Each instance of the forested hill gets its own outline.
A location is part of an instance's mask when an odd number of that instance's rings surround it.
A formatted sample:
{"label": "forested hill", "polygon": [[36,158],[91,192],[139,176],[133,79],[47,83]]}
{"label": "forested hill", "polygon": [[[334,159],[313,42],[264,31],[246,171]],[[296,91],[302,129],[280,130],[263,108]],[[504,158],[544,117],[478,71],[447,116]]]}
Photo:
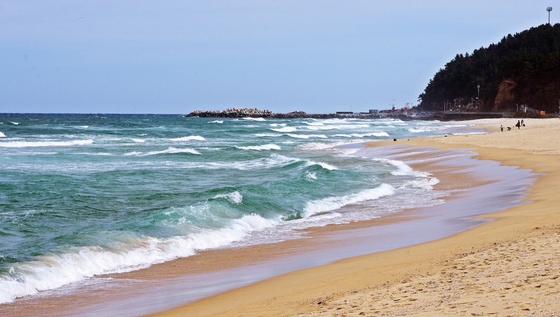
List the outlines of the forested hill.
{"label": "forested hill", "polygon": [[486,48],[475,49],[472,54],[458,55],[437,72],[419,97],[420,108],[427,110],[440,111],[455,106],[455,111],[460,104],[462,111],[499,111],[516,110],[518,105],[524,105],[550,113],[558,112],[560,104],[560,23],[553,26],[546,24],[513,35],[507,35],[497,44],[492,44]]}

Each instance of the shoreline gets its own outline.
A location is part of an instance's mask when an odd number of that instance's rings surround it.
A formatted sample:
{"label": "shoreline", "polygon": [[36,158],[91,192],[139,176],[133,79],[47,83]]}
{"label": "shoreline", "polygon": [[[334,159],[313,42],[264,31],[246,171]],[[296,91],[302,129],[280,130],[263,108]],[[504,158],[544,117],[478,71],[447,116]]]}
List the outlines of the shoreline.
{"label": "shoreline", "polygon": [[[436,146],[438,149],[472,149],[480,160],[493,160],[507,166],[517,166],[541,174],[533,185],[531,184],[526,201],[530,203],[480,217],[491,221],[443,239],[398,249],[345,259],[328,265],[297,271],[211,297],[154,316],[180,316],[188,313],[196,316],[330,316],[336,313],[356,316],[370,313],[401,316],[412,311],[429,316],[435,313],[448,315],[475,315],[484,312],[506,312],[515,315],[560,313],[555,304],[559,299],[560,290],[554,283],[546,283],[546,293],[542,286],[547,282],[553,281],[559,277],[558,267],[537,267],[542,260],[533,242],[542,241],[546,249],[551,245],[559,246],[560,220],[554,211],[558,203],[554,189],[560,179],[560,164],[556,156],[560,155],[560,142],[555,139],[556,132],[560,132],[558,119],[530,120],[527,127],[502,133],[498,131],[500,124],[511,124],[512,119],[482,120],[473,122],[476,127],[485,128],[489,132],[481,135],[414,139],[397,143],[411,146]],[[501,263],[487,260],[514,257],[524,263],[516,263],[523,268],[518,278],[520,282],[502,282],[499,291],[488,290],[485,292],[472,284],[463,283],[452,278],[465,271],[485,275],[483,273],[490,270],[499,272]],[[528,275],[535,276],[535,270],[553,270],[534,285],[526,281]],[[444,288],[426,290],[426,286],[439,283],[459,283],[456,289]],[[502,275],[498,273],[486,277],[485,283],[495,283]],[[550,258],[556,259],[558,253],[548,254],[545,263],[552,263]],[[529,260],[523,252],[529,252],[539,260]],[[536,300],[546,294],[551,300]],[[472,266],[466,267],[463,262],[467,259]],[[492,251],[499,256],[488,256]],[[458,298],[471,300],[463,303]]]}
{"label": "shoreline", "polygon": [[[445,221],[443,214],[450,204],[443,204],[442,208],[420,207],[402,211],[373,220],[306,230],[306,237],[273,244],[202,252],[198,255],[161,264],[137,271],[98,277],[108,281],[108,285],[100,289],[83,287],[70,294],[47,292],[42,296],[26,299],[4,306],[0,311],[16,316],[35,315],[96,316],[104,312],[120,311],[127,316],[143,315],[148,312],[161,311],[207,296],[252,284],[291,272],[335,262],[341,259],[379,252],[440,238],[475,225],[471,221],[456,220],[455,227],[440,222]],[[473,185],[479,187],[493,182],[489,179],[481,181],[481,176],[466,170],[480,168],[484,165],[471,158],[473,154],[466,151],[433,151],[431,146],[410,154],[406,144],[398,144],[395,149],[393,143],[387,143],[380,153],[364,153],[368,157],[390,157],[394,154],[399,161],[406,155],[405,161],[411,161],[415,170],[431,171],[441,182],[435,186],[440,190],[456,191],[455,196],[444,197],[446,201],[458,200],[467,203],[475,198],[465,198],[462,189]],[[196,284],[200,288],[185,290],[183,284]],[[414,230],[404,239],[401,230]],[[128,312],[129,307],[139,307],[137,313]],[[146,311],[145,306],[150,304],[155,305]],[[234,284],[223,289],[221,284]],[[448,157],[456,157],[455,161],[449,161]],[[371,151],[375,148],[366,148],[362,151]],[[494,169],[494,164],[484,169]],[[266,274],[254,273],[264,270]],[[209,283],[208,278],[214,282]]]}
{"label": "shoreline", "polygon": [[[343,289],[351,290],[351,294],[363,294],[354,291],[371,288],[370,277],[361,275],[368,272],[382,276],[380,282],[385,283],[386,271],[392,275],[391,280],[405,269],[414,271],[414,267],[420,264],[406,262],[400,263],[402,255],[414,255],[423,262],[431,260],[421,253],[417,254],[414,248],[421,247],[430,243],[424,244],[387,251],[376,251],[372,256],[376,255],[381,258],[372,263],[365,259],[371,255],[357,255],[345,260],[336,261],[331,264],[320,263],[313,268],[305,268],[256,282],[250,285],[238,287],[232,290],[194,302],[173,310],[165,310],[157,315],[165,316],[184,315],[185,310],[189,315],[202,316],[227,315],[236,314],[248,316],[263,315],[296,315],[306,311],[315,314],[318,308],[325,309],[327,301],[323,299],[328,297],[330,302],[337,297],[342,298]],[[266,246],[260,249],[252,247],[252,251],[237,256],[237,249],[229,250],[227,254],[234,257],[234,262],[241,266],[245,265],[272,250],[276,257],[271,260],[276,261],[294,255],[289,252],[306,252],[322,244],[328,248],[332,248],[332,241],[327,237],[336,237],[337,232],[341,234],[368,227],[373,223],[409,220],[405,217],[415,218],[405,211],[386,218],[381,221],[377,219],[368,224],[364,223],[351,224],[335,228],[325,228],[312,232],[313,239],[306,239],[307,245],[295,251],[296,241],[289,241],[281,247],[277,244]],[[160,300],[168,300],[167,296],[178,290],[170,287],[169,281],[185,273],[186,263],[191,261],[190,257],[188,261],[178,260],[144,270],[107,277],[116,280],[129,282],[132,287],[113,290],[112,294],[99,301],[99,305],[112,305],[106,301],[113,296],[130,297],[136,295],[135,283],[140,280],[142,288],[158,286],[166,291]],[[48,311],[62,313],[57,315],[81,315],[73,308],[91,308],[92,297],[95,300],[96,290],[90,290],[89,297],[83,294],[62,295],[57,299],[44,301],[40,299],[28,301],[35,307],[27,307],[48,316]],[[435,169],[438,178],[449,178],[437,186],[450,186],[450,190],[482,184],[470,173],[462,170],[457,165],[455,170],[451,167],[429,161],[423,166],[415,166],[416,169],[429,171]],[[402,148],[411,147],[439,147],[432,139],[419,140],[413,139],[409,141],[389,142],[379,142],[374,145],[389,148],[395,145]],[[223,250],[202,253],[208,259],[224,259]],[[230,260],[222,263],[210,262],[217,265],[208,271],[221,269],[220,265],[231,266]],[[466,148],[460,144],[447,146],[450,149],[456,150]],[[318,294],[313,284],[322,285],[326,283],[330,287],[321,287]],[[33,310],[17,311],[21,315],[29,315]],[[299,297],[292,297],[292,290],[298,290]],[[343,270],[354,273],[339,272],[338,267],[343,264]],[[466,136],[460,136],[442,139],[446,141]],[[385,264],[387,253],[391,261]],[[314,305],[317,298],[322,305]],[[89,316],[97,315],[93,310]],[[169,274],[162,279],[162,273]],[[354,275],[361,277],[356,281]],[[183,300],[173,306],[186,302]],[[446,240],[441,238],[434,242]],[[292,309],[294,302],[296,308]],[[120,294],[121,291],[128,294]],[[248,259],[243,257],[249,255]]]}
{"label": "shoreline", "polygon": [[[118,311],[127,316],[143,315],[146,310],[140,308],[136,314],[130,312],[130,307],[140,307],[148,303],[155,304],[156,297],[167,303],[158,310],[164,310],[184,303],[193,296],[210,296],[219,292],[211,288],[220,286],[207,281],[219,279],[228,282],[237,275],[247,279],[244,283],[249,284],[308,267],[328,264],[344,258],[366,254],[417,243],[423,239],[431,239],[427,236],[417,238],[415,234],[408,234],[405,240],[401,235],[401,231],[425,227],[427,222],[434,226],[433,220],[442,221],[443,216],[434,214],[429,215],[433,207],[418,207],[387,215],[380,218],[347,224],[305,229],[306,234],[303,238],[276,243],[239,248],[223,249],[202,252],[197,255],[152,266],[141,270],[105,276],[99,278],[109,278],[117,284],[116,292],[109,286],[100,290],[84,290],[70,294],[42,299],[31,298],[6,306],[0,310],[13,316],[41,315],[78,316],[95,316],[114,313]],[[455,153],[457,161],[447,166],[443,164],[441,156],[445,157],[451,154],[443,151],[434,152],[426,148],[423,153],[410,155],[410,160],[418,161],[413,168],[426,170],[437,168],[437,178],[448,178],[435,186],[441,190],[455,191],[462,196],[461,189],[466,184],[475,184],[479,186],[490,181],[482,181],[462,170],[471,164],[480,165],[467,153]],[[430,230],[424,230],[425,234],[445,236],[449,233],[435,227]],[[181,285],[186,283],[199,285],[190,295]],[[268,275],[260,275],[255,278],[253,270],[257,271],[263,268],[273,272]],[[393,155],[404,154],[409,155],[406,148],[390,149]],[[136,281],[143,283],[138,285],[150,290],[150,293],[135,288]],[[461,230],[472,225],[471,223],[459,222]],[[245,285],[237,282],[225,291]],[[453,195],[445,197],[445,201],[455,199]],[[442,225],[452,232],[458,229]],[[369,241],[379,241],[371,246]],[[456,197],[461,201],[468,201],[464,198]],[[381,156],[391,155],[382,152]],[[152,306],[148,311],[155,311]],[[316,263],[309,264],[310,259]]]}

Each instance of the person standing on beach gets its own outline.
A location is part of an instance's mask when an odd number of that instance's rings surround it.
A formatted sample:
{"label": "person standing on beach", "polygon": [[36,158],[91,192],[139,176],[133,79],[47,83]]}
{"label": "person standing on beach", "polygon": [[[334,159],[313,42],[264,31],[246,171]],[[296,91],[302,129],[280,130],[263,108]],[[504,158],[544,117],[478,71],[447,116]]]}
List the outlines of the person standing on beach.
{"label": "person standing on beach", "polygon": [[520,129],[521,124],[519,119],[515,126],[519,129]]}
{"label": "person standing on beach", "polygon": [[501,132],[503,132],[503,125],[501,125],[500,128]]}

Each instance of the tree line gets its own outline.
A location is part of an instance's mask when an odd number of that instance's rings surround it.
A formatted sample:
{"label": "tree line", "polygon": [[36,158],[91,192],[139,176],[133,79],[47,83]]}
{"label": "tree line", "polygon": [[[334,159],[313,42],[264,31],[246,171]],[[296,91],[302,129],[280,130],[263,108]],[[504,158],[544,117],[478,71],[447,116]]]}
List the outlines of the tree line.
{"label": "tree line", "polygon": [[462,111],[516,111],[522,105],[552,113],[559,111],[560,103],[560,24],[553,25],[545,24],[513,35],[509,34],[498,43],[476,49],[472,53],[458,54],[434,75],[423,92],[419,97],[419,108],[432,111],[439,111],[453,109],[457,110],[458,103]]}

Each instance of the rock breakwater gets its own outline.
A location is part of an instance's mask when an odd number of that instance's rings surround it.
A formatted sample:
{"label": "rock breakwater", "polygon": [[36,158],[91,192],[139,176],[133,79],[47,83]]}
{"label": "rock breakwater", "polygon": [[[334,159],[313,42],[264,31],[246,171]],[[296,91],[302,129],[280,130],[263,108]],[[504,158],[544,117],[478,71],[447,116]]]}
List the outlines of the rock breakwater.
{"label": "rock breakwater", "polygon": [[222,110],[196,110],[185,116],[190,117],[211,117],[234,118],[239,118],[248,117],[255,118],[259,117],[266,118],[284,118],[288,119],[295,118],[315,118],[319,119],[330,118],[346,118],[350,117],[355,118],[374,118],[379,116],[372,114],[354,114],[342,113],[320,114],[309,114],[303,111],[297,111],[286,113],[274,113],[269,110],[262,110],[254,108],[229,108]]}
{"label": "rock breakwater", "polygon": [[188,114],[187,116],[192,117],[226,117],[231,118],[254,117],[262,117],[267,118],[273,116],[273,112],[269,110],[261,110],[254,108],[228,108],[223,110],[197,110]]}

